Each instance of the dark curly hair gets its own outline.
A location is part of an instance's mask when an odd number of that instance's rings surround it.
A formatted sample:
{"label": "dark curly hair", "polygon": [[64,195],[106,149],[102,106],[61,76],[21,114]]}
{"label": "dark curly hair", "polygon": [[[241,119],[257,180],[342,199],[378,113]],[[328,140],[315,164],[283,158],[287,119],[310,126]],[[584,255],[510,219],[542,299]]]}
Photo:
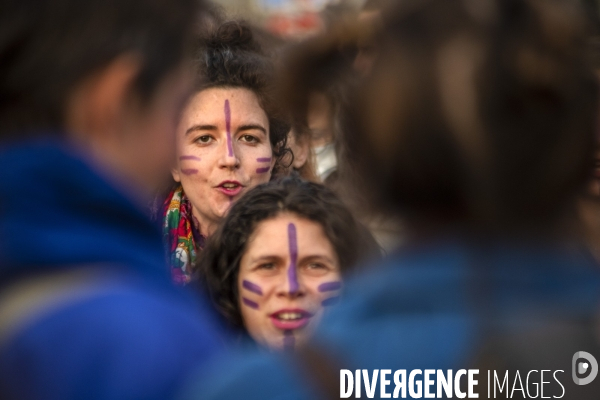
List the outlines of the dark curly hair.
{"label": "dark curly hair", "polygon": [[244,326],[238,302],[237,281],[240,261],[246,250],[246,244],[260,222],[273,218],[283,213],[288,212],[320,224],[331,243],[338,257],[342,274],[346,274],[354,268],[360,260],[379,254],[379,248],[368,231],[358,223],[349,210],[331,190],[320,184],[305,181],[293,176],[278,179],[255,187],[242,197],[232,208],[215,233],[209,238],[206,246],[201,253],[194,272],[195,281],[203,293],[207,293],[221,315],[235,328],[240,329]]}
{"label": "dark curly hair", "polygon": [[276,160],[273,176],[285,169],[284,160],[288,161],[287,135],[290,129],[288,118],[276,100],[275,95],[275,69],[273,61],[268,57],[255,37],[251,28],[248,24],[242,21],[227,21],[200,39],[195,61],[196,78],[195,87],[197,91],[213,88],[245,88],[250,90],[258,97],[259,103],[267,115],[269,122],[269,135],[271,147]]}

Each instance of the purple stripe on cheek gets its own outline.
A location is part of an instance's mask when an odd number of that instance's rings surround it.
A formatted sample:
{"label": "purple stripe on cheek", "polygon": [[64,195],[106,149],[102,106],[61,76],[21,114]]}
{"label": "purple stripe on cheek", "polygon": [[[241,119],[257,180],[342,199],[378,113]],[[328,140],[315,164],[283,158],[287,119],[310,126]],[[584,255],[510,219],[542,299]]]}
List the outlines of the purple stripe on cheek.
{"label": "purple stripe on cheek", "polygon": [[338,296],[333,296],[335,297],[331,297],[322,301],[322,306],[326,307],[334,305],[338,303],[340,299],[340,297]]}
{"label": "purple stripe on cheek", "polygon": [[340,281],[335,281],[333,282],[327,282],[322,284],[318,286],[318,291],[321,292],[333,291],[338,290],[340,289],[342,285]]}
{"label": "purple stripe on cheek", "polygon": [[233,152],[231,134],[231,113],[229,100],[227,99],[225,102],[224,108],[225,118],[226,127],[227,141],[228,153],[229,157],[233,157]]}
{"label": "purple stripe on cheek", "polygon": [[260,173],[259,174],[268,172],[270,171],[270,167],[264,167],[262,168],[258,168],[256,169],[256,173]]}
{"label": "purple stripe on cheek", "polygon": [[254,309],[259,309],[259,307],[257,303],[253,301],[246,298],[242,297],[242,302],[247,306]]}
{"label": "purple stripe on cheek", "polygon": [[246,280],[243,280],[242,285],[242,287],[252,292],[262,296],[263,294],[261,287],[259,286],[258,285]]}
{"label": "purple stripe on cheek", "polygon": [[297,260],[298,254],[297,237],[297,233],[295,225],[291,222],[288,226],[288,237],[290,257],[290,265],[288,271],[288,277],[290,289],[290,293],[295,293],[299,290],[299,286],[297,278]]}
{"label": "purple stripe on cheek", "polygon": [[197,173],[199,171],[196,169],[182,169],[181,172],[185,175],[193,175]]}
{"label": "purple stripe on cheek", "polygon": [[259,162],[271,162],[272,158],[257,158],[256,161]]}
{"label": "purple stripe on cheek", "polygon": [[201,161],[201,158],[200,158],[196,156],[190,155],[185,155],[187,156],[182,156],[178,158],[181,160],[194,160]]}

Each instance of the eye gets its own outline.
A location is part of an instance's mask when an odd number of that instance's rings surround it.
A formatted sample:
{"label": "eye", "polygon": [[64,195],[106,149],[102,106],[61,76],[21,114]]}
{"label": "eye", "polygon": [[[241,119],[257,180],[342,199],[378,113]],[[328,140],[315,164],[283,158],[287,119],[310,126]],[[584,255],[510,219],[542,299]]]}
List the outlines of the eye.
{"label": "eye", "polygon": [[252,135],[246,134],[242,135],[239,139],[245,142],[255,144],[255,143],[259,143],[260,141],[259,139]]}
{"label": "eye", "polygon": [[271,271],[275,269],[276,267],[277,266],[273,263],[264,263],[257,266],[257,269],[262,270]]}
{"label": "eye", "polygon": [[206,144],[210,143],[213,139],[214,138],[210,135],[202,135],[195,139],[195,142],[201,144]]}
{"label": "eye", "polygon": [[327,270],[328,268],[327,266],[321,263],[317,262],[313,262],[307,265],[308,270],[309,269],[314,270]]}

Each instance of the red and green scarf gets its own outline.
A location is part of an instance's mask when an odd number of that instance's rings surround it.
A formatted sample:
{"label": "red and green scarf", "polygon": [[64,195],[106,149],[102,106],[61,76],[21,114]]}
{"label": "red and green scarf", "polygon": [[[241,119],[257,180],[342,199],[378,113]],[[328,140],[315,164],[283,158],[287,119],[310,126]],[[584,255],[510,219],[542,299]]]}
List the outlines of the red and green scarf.
{"label": "red and green scarf", "polygon": [[163,227],[163,236],[168,254],[168,261],[170,266],[172,278],[175,284],[184,285],[190,282],[191,278],[191,269],[197,259],[197,255],[204,245],[205,239],[199,232],[198,224],[192,214],[192,208],[188,198],[183,191],[182,186],[179,186],[170,192],[164,204],[163,209],[164,222]]}

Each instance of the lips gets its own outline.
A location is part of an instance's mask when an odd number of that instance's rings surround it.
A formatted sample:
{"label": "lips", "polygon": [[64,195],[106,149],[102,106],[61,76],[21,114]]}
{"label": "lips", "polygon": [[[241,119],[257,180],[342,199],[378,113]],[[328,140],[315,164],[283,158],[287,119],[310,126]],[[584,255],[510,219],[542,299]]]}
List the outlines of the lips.
{"label": "lips", "polygon": [[313,314],[305,310],[299,309],[283,309],[273,313],[269,316],[274,326],[279,329],[284,330],[289,330],[300,329],[308,324]]}
{"label": "lips", "polygon": [[223,181],[215,188],[218,190],[222,193],[228,196],[232,197],[237,195],[243,190],[244,186],[240,183],[237,181]]}

